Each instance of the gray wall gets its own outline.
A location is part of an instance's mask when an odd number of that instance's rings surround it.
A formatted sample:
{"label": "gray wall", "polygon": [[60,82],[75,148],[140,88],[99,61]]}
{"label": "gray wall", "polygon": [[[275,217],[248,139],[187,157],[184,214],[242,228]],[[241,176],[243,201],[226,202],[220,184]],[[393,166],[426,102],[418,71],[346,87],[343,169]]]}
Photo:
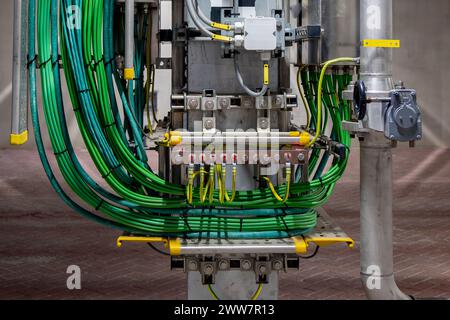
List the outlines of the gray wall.
{"label": "gray wall", "polygon": [[[406,85],[418,89],[418,98],[424,114],[424,140],[420,145],[450,146],[450,124],[450,109],[448,105],[450,101],[450,34],[450,0],[393,0],[395,13],[394,35],[402,41],[402,48],[395,50],[394,77],[404,81]],[[0,13],[0,57],[1,72],[0,79],[0,148],[9,147],[10,110],[11,98],[11,72],[13,0],[2,1],[2,9]],[[76,133],[76,124],[69,119],[71,132]],[[29,148],[33,146],[33,141],[25,147]],[[77,136],[76,144],[80,145],[80,140]]]}

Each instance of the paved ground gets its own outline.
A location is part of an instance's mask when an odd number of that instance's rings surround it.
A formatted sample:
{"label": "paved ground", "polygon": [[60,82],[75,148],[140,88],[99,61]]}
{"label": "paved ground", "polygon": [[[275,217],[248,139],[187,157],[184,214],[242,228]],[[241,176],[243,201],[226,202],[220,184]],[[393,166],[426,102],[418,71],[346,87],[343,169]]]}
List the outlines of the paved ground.
{"label": "paved ground", "polygon": [[[184,274],[180,272],[170,272],[168,258],[159,255],[143,245],[126,245],[121,249],[115,248],[115,239],[119,232],[106,229],[79,217],[65,206],[50,189],[49,184],[43,174],[38,158],[34,152],[17,150],[0,150],[0,299],[183,299],[187,295]],[[395,265],[398,284],[406,293],[421,297],[450,297],[450,149],[400,149],[395,151]],[[280,299],[364,299],[359,280],[358,245],[355,251],[342,248],[324,248],[315,259],[304,261],[300,271],[281,275]],[[359,167],[357,151],[352,156],[348,173],[338,186],[332,199],[326,208],[341,227],[357,241],[359,237],[359,184]],[[66,287],[66,268],[74,263],[82,268],[82,291],[69,291]]]}

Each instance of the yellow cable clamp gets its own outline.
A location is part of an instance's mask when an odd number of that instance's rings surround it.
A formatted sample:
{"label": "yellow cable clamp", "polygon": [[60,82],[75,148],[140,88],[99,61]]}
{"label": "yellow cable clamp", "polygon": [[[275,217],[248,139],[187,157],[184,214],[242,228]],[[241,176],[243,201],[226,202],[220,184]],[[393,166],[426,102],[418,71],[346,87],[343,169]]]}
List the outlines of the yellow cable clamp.
{"label": "yellow cable clamp", "polygon": [[118,248],[122,247],[124,241],[125,242],[131,242],[150,243],[162,243],[167,247],[170,241],[166,238],[160,237],[147,237],[127,236],[121,236],[117,238],[116,244]]}
{"label": "yellow cable clamp", "polygon": [[384,39],[366,39],[362,41],[363,47],[386,48],[400,48],[400,40]]}
{"label": "yellow cable clamp", "polygon": [[29,136],[28,130],[25,131],[19,134],[11,134],[10,137],[10,144],[13,145],[21,145],[25,144],[28,140],[28,134]]}
{"label": "yellow cable clamp", "polygon": [[270,84],[269,71],[269,65],[270,64],[266,63],[264,65],[264,85],[268,85]]}
{"label": "yellow cable clamp", "polygon": [[228,36],[219,35],[217,34],[213,34],[212,37],[213,40],[227,42],[232,42],[232,38]]}
{"label": "yellow cable clamp", "polygon": [[223,30],[228,31],[232,29],[233,28],[229,25],[224,24],[215,22],[213,22],[209,25],[214,28]]}

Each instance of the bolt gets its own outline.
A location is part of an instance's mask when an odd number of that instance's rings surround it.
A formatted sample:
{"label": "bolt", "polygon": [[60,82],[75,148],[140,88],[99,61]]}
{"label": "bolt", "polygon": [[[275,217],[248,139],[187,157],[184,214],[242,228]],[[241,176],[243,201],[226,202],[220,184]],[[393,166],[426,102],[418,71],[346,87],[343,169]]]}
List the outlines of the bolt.
{"label": "bolt", "polygon": [[242,269],[245,270],[250,270],[251,268],[251,262],[248,260],[243,260],[241,266],[242,264]]}
{"label": "bolt", "polygon": [[188,264],[188,269],[192,271],[197,270],[198,266],[198,263],[194,260],[190,260]]}
{"label": "bolt", "polygon": [[204,266],[203,270],[205,275],[211,275],[213,273],[214,269],[212,265],[210,264],[208,264]]}
{"label": "bolt", "polygon": [[423,138],[422,137],[421,135],[417,135],[417,139],[419,140]]}
{"label": "bolt", "polygon": [[283,266],[282,262],[280,260],[277,260],[273,261],[273,269],[276,270],[281,270]]}
{"label": "bolt", "polygon": [[206,130],[210,130],[214,128],[214,124],[213,120],[209,119],[205,121],[204,126]]}
{"label": "bolt", "polygon": [[300,162],[303,162],[305,159],[305,155],[303,153],[299,153],[297,157]]}
{"label": "bolt", "polygon": [[266,119],[261,119],[260,122],[260,128],[263,129],[267,129],[269,125],[268,120]]}
{"label": "bolt", "polygon": [[188,105],[191,109],[197,109],[199,104],[198,100],[196,99],[190,99]]}
{"label": "bolt", "polygon": [[220,104],[221,107],[223,108],[227,108],[228,106],[228,101],[225,99],[221,99]]}
{"label": "bolt", "polygon": [[205,103],[205,107],[207,110],[211,110],[214,109],[214,102],[210,100]]}
{"label": "bolt", "polygon": [[228,269],[228,262],[225,260],[221,260],[219,263],[219,268],[220,270],[224,270]]}
{"label": "bolt", "polygon": [[277,97],[276,100],[276,105],[279,107],[281,107],[282,103],[282,98],[281,97]]}

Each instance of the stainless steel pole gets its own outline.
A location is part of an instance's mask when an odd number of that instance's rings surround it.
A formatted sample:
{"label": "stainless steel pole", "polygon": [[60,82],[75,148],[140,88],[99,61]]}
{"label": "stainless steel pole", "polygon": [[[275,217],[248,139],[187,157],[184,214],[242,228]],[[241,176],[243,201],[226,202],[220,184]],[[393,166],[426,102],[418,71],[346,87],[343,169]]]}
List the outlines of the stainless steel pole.
{"label": "stainless steel pole", "polygon": [[124,78],[127,80],[131,80],[135,78],[134,65],[134,22],[135,4],[135,0],[126,0],[125,3],[125,45]]}
{"label": "stainless steel pole", "polygon": [[[411,299],[397,288],[394,278],[393,261],[393,247],[392,240],[393,236],[392,213],[392,161],[391,142],[385,138],[383,131],[383,106],[380,102],[368,104],[368,113],[363,125],[370,130],[361,143],[360,151],[361,163],[361,202],[360,221],[361,227],[360,253],[361,277],[367,297],[371,299]],[[392,49],[361,47],[361,79],[365,82],[369,96],[386,95],[393,88],[392,73]],[[392,0],[361,0],[361,39],[392,39]]]}
{"label": "stainless steel pole", "polygon": [[14,21],[13,44],[13,69],[12,82],[13,86],[11,124],[11,128],[10,143],[14,145],[20,145],[25,144],[28,140],[28,113],[27,66],[26,50],[27,38],[27,28],[28,6],[27,1],[21,0],[14,0]]}

